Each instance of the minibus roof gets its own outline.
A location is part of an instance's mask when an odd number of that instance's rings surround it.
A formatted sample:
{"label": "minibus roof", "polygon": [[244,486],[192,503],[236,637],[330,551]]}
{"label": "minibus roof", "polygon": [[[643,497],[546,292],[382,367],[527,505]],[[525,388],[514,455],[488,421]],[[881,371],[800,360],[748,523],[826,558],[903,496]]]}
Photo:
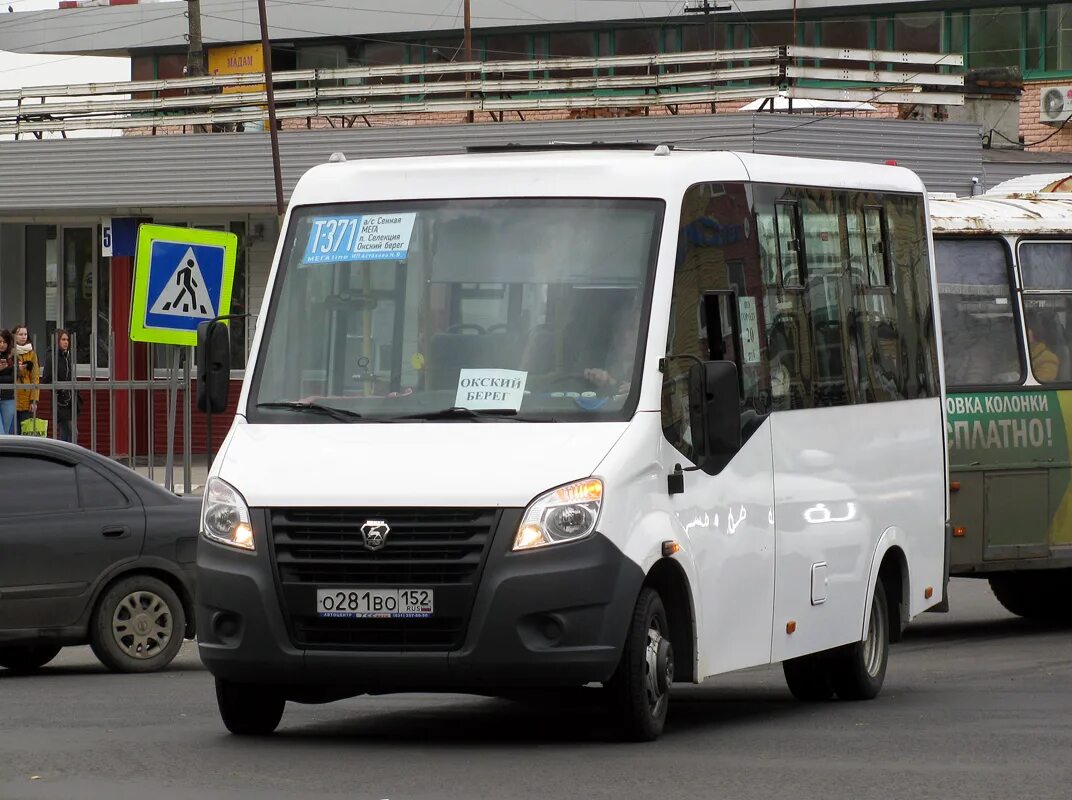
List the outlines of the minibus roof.
{"label": "minibus roof", "polygon": [[331,162],[314,167],[301,178],[291,198],[294,206],[373,201],[494,197],[615,197],[680,199],[689,186],[702,182],[732,182],[741,181],[891,192],[921,193],[925,190],[919,178],[908,169],[892,166],[796,158],[724,151],[690,151],[659,146],[648,148],[616,148],[608,145],[605,149],[572,147],[537,150],[529,147],[513,151],[393,158],[348,160],[336,154]]}
{"label": "minibus roof", "polygon": [[987,195],[954,199],[931,199],[928,205],[934,234],[965,235],[989,235],[1000,234],[1023,235],[1072,235],[1072,195],[1061,194],[1010,196]]}

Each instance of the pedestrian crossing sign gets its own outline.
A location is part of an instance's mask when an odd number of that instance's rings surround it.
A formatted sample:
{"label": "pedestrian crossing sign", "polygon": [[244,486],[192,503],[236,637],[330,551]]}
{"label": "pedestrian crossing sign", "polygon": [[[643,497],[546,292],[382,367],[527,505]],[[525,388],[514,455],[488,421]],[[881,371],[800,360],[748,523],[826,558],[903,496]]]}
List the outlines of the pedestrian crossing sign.
{"label": "pedestrian crossing sign", "polygon": [[237,236],[233,233],[145,224],[139,227],[131,309],[130,339],[134,341],[191,346],[197,345],[197,324],[229,313],[237,250]]}

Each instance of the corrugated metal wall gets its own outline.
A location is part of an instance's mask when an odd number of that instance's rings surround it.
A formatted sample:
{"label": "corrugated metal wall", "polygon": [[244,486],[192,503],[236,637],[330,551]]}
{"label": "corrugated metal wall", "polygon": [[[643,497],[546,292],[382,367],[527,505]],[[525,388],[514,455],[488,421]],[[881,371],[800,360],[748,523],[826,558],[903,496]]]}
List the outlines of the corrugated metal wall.
{"label": "corrugated metal wall", "polygon": [[[844,159],[881,163],[890,159],[917,171],[931,190],[968,193],[973,176],[982,176],[980,129],[975,125],[833,117],[729,113],[717,115],[437,126],[365,128],[286,132],[280,136],[285,190],[288,194],[302,173],[338,149],[352,158],[459,152],[467,144],[541,144],[549,141],[676,142],[682,146]],[[15,218],[38,212],[57,214],[152,211],[170,208],[273,208],[274,196],[269,137],[263,133],[2,142],[0,146],[0,218]]]}

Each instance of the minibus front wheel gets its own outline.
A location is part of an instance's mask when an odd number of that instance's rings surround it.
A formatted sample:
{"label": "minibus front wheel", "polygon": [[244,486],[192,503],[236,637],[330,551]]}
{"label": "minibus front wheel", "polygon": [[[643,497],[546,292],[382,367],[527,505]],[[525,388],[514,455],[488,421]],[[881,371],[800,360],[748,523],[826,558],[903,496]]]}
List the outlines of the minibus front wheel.
{"label": "minibus front wheel", "polygon": [[244,684],[217,678],[215,682],[218,707],[225,726],[232,734],[241,735],[261,736],[271,734],[277,727],[282,718],[286,701],[284,694],[273,687],[251,684]]}
{"label": "minibus front wheel", "polygon": [[614,675],[607,685],[611,701],[620,719],[623,733],[628,739],[635,741],[651,741],[659,737],[665,724],[674,672],[674,657],[667,614],[658,592],[646,587],[641,591],[634,609],[621,659]]}

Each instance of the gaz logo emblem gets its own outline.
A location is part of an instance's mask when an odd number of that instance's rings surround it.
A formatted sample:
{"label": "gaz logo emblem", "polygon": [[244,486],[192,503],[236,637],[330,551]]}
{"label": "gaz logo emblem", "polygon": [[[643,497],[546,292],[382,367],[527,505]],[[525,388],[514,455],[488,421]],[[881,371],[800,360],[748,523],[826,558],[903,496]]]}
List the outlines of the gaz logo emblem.
{"label": "gaz logo emblem", "polygon": [[382,520],[367,520],[361,528],[365,547],[369,550],[373,551],[381,549],[385,544],[390,528],[386,522]]}

